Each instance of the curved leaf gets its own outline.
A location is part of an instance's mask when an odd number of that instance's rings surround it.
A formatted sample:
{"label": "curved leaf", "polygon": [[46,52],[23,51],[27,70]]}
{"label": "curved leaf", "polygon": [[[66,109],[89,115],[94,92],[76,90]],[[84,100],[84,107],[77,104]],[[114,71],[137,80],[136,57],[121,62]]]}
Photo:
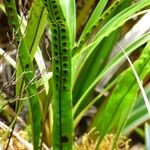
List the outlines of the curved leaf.
{"label": "curved leaf", "polygon": [[[106,104],[106,105],[97,116],[95,119],[95,123],[94,121],[93,126],[96,126],[97,129],[100,133],[100,141],[106,134],[110,133],[112,133],[114,132],[119,134],[127,120],[127,118],[135,102],[137,94],[139,90],[139,87],[136,80],[134,75],[133,74],[132,69],[129,68],[121,74],[120,79],[118,82],[118,83],[113,91]],[[150,71],[148,68],[150,67],[150,41],[144,49],[142,54],[138,60],[134,63],[134,66],[141,80],[145,79],[144,78]]]}

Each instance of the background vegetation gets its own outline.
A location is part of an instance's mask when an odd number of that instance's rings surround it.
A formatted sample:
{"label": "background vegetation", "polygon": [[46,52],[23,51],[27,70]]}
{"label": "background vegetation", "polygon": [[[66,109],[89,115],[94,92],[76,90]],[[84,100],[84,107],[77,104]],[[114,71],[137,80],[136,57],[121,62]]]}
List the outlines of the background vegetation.
{"label": "background vegetation", "polygon": [[150,70],[150,25],[147,21],[147,27],[144,23],[150,12],[150,0],[116,0],[112,1],[104,0],[99,1],[95,0],[80,0],[76,1],[72,0],[26,0],[4,0],[0,2],[0,49],[1,61],[0,76],[1,82],[0,89],[0,149],[42,149],[67,150],[75,149],[88,150],[109,150],[114,149],[127,150],[136,147],[140,150],[139,143],[143,148],[150,149],[150,128],[149,124],[150,106],[148,98],[150,94],[149,78]]}

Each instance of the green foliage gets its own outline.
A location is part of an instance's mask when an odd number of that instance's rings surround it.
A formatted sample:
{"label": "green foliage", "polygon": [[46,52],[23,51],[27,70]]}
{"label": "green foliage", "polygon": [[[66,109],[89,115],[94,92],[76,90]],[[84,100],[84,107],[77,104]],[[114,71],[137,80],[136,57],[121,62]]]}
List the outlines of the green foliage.
{"label": "green foliage", "polygon": [[68,22],[66,21],[64,13],[59,2],[55,0],[51,1],[45,0],[45,5],[47,6],[49,22],[50,22],[50,28],[52,39],[51,38],[52,56],[53,60],[52,60],[53,82],[53,149],[67,149],[71,150],[72,149],[73,139],[72,134],[73,136],[73,127],[72,106],[72,102],[71,81],[71,40],[69,40],[74,38],[69,36],[71,31],[69,29]]}
{"label": "green foliage", "polygon": [[[28,12],[29,18],[26,23],[18,16],[15,1],[11,0],[5,0],[4,4],[9,23],[19,57],[15,62],[11,58],[4,55],[5,60],[9,62],[16,70],[16,96],[18,99],[27,99],[29,103],[28,108],[32,133],[32,142],[35,150],[42,148],[42,142],[46,143],[48,147],[53,147],[54,150],[71,150],[73,147],[73,136],[76,136],[76,129],[84,116],[92,106],[96,107],[97,111],[94,118],[91,118],[91,125],[84,129],[90,132],[94,128],[98,131],[97,138],[98,142],[93,144],[98,146],[104,140],[105,136],[113,134],[113,142],[114,147],[121,134],[127,134],[149,118],[146,107],[144,103],[138,103],[139,99],[138,95],[140,89],[132,69],[130,65],[126,70],[123,65],[122,69],[118,69],[116,74],[112,78],[103,88],[99,93],[95,93],[95,88],[100,81],[112,70],[125,59],[125,54],[120,50],[113,58],[109,59],[113,48],[122,33],[122,29],[125,23],[134,17],[145,13],[150,5],[150,0],[142,0],[132,3],[132,0],[117,0],[109,5],[107,0],[102,0],[97,3],[83,30],[78,38],[76,36],[76,9],[75,0],[45,0],[33,1],[30,11]],[[128,56],[142,47],[142,52],[133,65],[141,81],[145,81],[146,77],[150,74],[150,33],[146,33],[124,49]],[[44,60],[43,56],[44,50],[40,47],[40,40],[44,31],[47,26],[50,33],[50,49],[49,53],[52,53],[52,64],[48,70],[45,63],[51,64],[51,60]],[[19,114],[25,101],[19,101],[16,105],[16,115]],[[0,98],[0,109],[7,104],[3,98]],[[149,126],[145,125],[146,139],[149,139]],[[39,69],[40,75],[35,74],[35,66]],[[86,12],[90,4],[85,5]],[[0,50],[0,55],[4,54],[4,50]],[[83,24],[80,18],[78,24]],[[104,97],[105,93],[108,93],[108,97]],[[83,19],[88,16],[82,16]]]}
{"label": "green foliage", "polygon": [[[139,91],[139,86],[133,73],[131,68],[125,71],[121,74],[116,86],[108,100],[108,101],[101,111],[96,117],[93,126],[96,126],[100,133],[101,140],[107,134],[105,133],[110,133],[114,132],[116,133],[120,133],[120,132],[124,126],[124,125],[135,102],[137,95],[138,89]],[[150,57],[150,43],[148,43],[140,57],[134,64],[134,66],[141,80],[143,80],[145,76],[149,74],[150,73],[148,67],[149,69],[150,64],[149,59],[150,61],[149,55]]]}
{"label": "green foliage", "polygon": [[[143,98],[144,97],[140,94],[137,99],[131,114],[129,116],[127,120],[127,122],[123,130],[124,135],[125,134],[129,134],[131,132],[137,127],[141,124],[145,122],[149,119],[149,115],[145,104]],[[147,95],[149,99],[150,97],[150,89],[148,84],[145,88],[146,95]]]}
{"label": "green foliage", "polygon": [[[31,58],[29,50],[28,52],[28,47],[25,40],[22,36],[23,36],[21,32],[19,19],[18,18],[16,6],[15,1],[12,0],[8,1],[4,1],[4,3],[6,11],[8,17],[9,25],[10,23],[12,33],[13,33],[13,29],[17,32],[14,40],[15,40],[16,47],[19,48],[19,59],[18,68],[21,73],[19,64],[20,66],[21,64],[21,68],[24,73],[25,71],[24,78],[26,85],[26,89],[28,93],[29,99],[28,98],[29,104],[29,108],[31,116],[31,120],[33,136],[33,143],[34,149],[39,149],[41,142],[41,138],[40,140],[41,134],[41,125],[42,119],[40,107],[40,102],[37,93],[36,83],[34,78],[35,74],[33,64]],[[37,108],[34,110],[33,112],[33,108]]]}

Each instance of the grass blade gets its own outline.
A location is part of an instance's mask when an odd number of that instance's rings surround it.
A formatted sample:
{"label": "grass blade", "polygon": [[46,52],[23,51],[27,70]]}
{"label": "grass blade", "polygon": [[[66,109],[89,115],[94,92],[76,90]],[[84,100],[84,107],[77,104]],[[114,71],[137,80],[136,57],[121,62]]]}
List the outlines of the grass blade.
{"label": "grass blade", "polygon": [[[147,108],[149,114],[150,116],[150,104],[147,96],[144,89],[142,84],[136,71],[130,59],[126,53],[120,46],[117,42],[118,45],[125,55],[130,65],[136,79],[140,89],[143,96],[143,98],[145,102],[145,104]],[[150,45],[149,46],[150,48]]]}
{"label": "grass blade", "polygon": [[[139,87],[137,83],[136,79],[131,68],[129,69],[128,69],[121,74],[120,79],[117,84],[110,97],[109,98],[107,103],[103,110],[98,114],[93,125],[94,127],[95,125],[97,129],[100,133],[100,141],[106,134],[111,133],[117,133],[117,137],[119,135],[123,127],[127,120],[127,118],[134,104],[136,99],[137,93],[139,91]],[[144,78],[149,72],[148,67],[149,69],[150,63],[150,54],[150,48],[149,44],[150,44],[149,42],[144,49],[142,54],[138,60],[134,63],[134,66],[141,80],[145,79]]]}
{"label": "grass blade", "polygon": [[94,11],[91,16],[86,25],[80,37],[79,42],[82,41],[82,40],[85,36],[88,32],[89,34],[90,29],[95,25],[102,13],[108,1],[109,0],[103,0],[99,1],[99,2],[94,10]]}
{"label": "grass blade", "polygon": [[[26,85],[26,89],[29,97],[28,96],[29,103],[30,115],[31,119],[32,131],[32,140],[34,148],[35,149],[39,149],[39,148],[41,145],[41,124],[42,120],[40,107],[39,98],[38,99],[36,84],[35,79],[35,75],[34,68],[32,62],[31,57],[29,52],[22,34],[20,28],[20,23],[18,19],[16,5],[14,0],[9,0],[11,1],[4,1],[4,3],[9,21],[10,26],[13,27],[12,32],[13,34],[13,28],[16,32],[17,30],[17,35],[15,37],[15,42],[17,49],[19,46],[19,58],[21,67],[23,71],[24,73],[25,71],[24,77]],[[20,45],[20,41],[21,39],[21,43]]]}
{"label": "grass blade", "polygon": [[[148,120],[149,118],[149,114],[147,110],[147,108],[144,102],[142,94],[141,93],[138,97],[134,107],[133,110],[129,116],[126,124],[125,127],[122,132],[124,134],[128,134],[132,131],[137,127]],[[149,84],[147,87],[145,87],[146,94],[149,98],[150,96],[150,89]]]}
{"label": "grass blade", "polygon": [[[100,80],[107,72],[118,64],[125,56],[124,57],[123,52],[122,54],[121,52],[117,54],[105,67],[102,71],[93,82],[83,94],[80,99],[79,99],[77,103],[74,107],[73,113],[76,118],[77,115],[80,111],[79,107],[83,104],[81,103],[85,103],[87,95],[88,95],[89,91],[91,91],[93,88]],[[140,38],[125,49],[126,53],[129,54],[145,43],[150,40],[150,34],[148,33],[144,35]]]}

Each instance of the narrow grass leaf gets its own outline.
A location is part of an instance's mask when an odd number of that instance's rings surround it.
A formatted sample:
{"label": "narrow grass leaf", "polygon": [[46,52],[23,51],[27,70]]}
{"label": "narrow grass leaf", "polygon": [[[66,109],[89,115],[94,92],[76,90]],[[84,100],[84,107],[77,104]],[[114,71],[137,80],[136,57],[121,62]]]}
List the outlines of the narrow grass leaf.
{"label": "narrow grass leaf", "polygon": [[[30,54],[31,52],[31,58],[33,61],[34,55],[38,47],[40,39],[44,31],[46,25],[47,19],[47,12],[42,3],[41,0],[39,1],[34,1],[32,5],[30,14],[30,18],[28,22],[27,26],[25,30],[25,35],[24,39],[26,42],[27,47],[29,51]],[[21,76],[22,72],[19,60],[17,63],[16,78],[19,78]],[[19,94],[21,90],[22,83],[23,81],[21,80],[16,83],[16,95],[20,95]]]}
{"label": "narrow grass leaf", "polygon": [[[124,134],[129,134],[131,132],[137,127],[146,121],[150,118],[148,113],[147,108],[143,99],[143,97],[141,93],[138,97],[133,109],[133,110],[129,116],[127,120],[127,122],[122,132]],[[150,87],[149,84],[146,88],[145,86],[145,91],[147,96],[150,97]]]}
{"label": "narrow grass leaf", "polygon": [[85,37],[85,36],[90,30],[93,25],[96,24],[96,23],[101,15],[108,1],[109,0],[103,0],[99,1],[99,2],[94,10],[94,11],[91,16],[86,25],[80,37],[79,42],[83,40],[81,39]]}
{"label": "narrow grass leaf", "polygon": [[[40,107],[39,98],[38,98],[36,85],[34,68],[32,62],[31,57],[24,39],[22,33],[21,34],[20,24],[17,13],[16,5],[14,0],[9,0],[11,1],[4,1],[4,3],[6,10],[10,27],[14,27],[13,28],[11,28],[12,35],[14,30],[18,33],[15,36],[14,42],[15,42],[17,49],[19,46],[19,53],[18,51],[20,65],[22,69],[23,72],[25,72],[24,77],[26,88],[28,95],[30,115],[31,122],[32,128],[32,140],[34,149],[38,149],[40,148],[41,140],[41,124],[42,120]],[[20,109],[18,108],[17,108],[18,110]],[[21,44],[20,42],[21,40]]]}
{"label": "narrow grass leaf", "polygon": [[[105,65],[107,62],[109,55],[116,40],[117,36],[119,32],[118,30],[114,32],[108,37],[110,38],[104,38],[98,45],[95,49],[94,51],[84,63],[82,62],[78,68],[77,66],[78,72],[76,72],[76,78],[75,83],[73,87],[73,103],[76,104],[76,103],[80,98],[82,95],[93,82],[93,81],[101,72],[104,69]],[[83,107],[87,104],[83,103],[85,104],[82,104],[82,108]],[[88,103],[88,99],[86,102]],[[89,94],[90,96],[90,93]],[[90,99],[89,100],[90,102]]]}
{"label": "narrow grass leaf", "polygon": [[[84,48],[79,49],[74,55],[77,55],[80,51],[87,50],[89,51],[86,59],[88,58],[94,49],[104,37],[106,37],[115,30],[123,25],[126,21],[130,20],[137,11],[139,11],[145,7],[150,5],[150,1],[148,0],[144,0],[139,2],[138,2],[125,9],[118,14],[109,21],[98,31],[97,30],[97,34],[94,37],[92,42],[90,42],[86,48],[84,44]],[[145,11],[142,13],[146,13]],[[90,47],[90,49],[87,48]]]}
{"label": "narrow grass leaf", "polygon": [[[79,107],[81,107],[79,106],[83,104],[81,103],[85,103],[86,99],[86,98],[88,94],[93,88],[100,80],[108,71],[114,67],[125,57],[123,53],[121,52],[117,54],[105,67],[102,71],[93,82],[87,89],[83,94],[80,99],[79,99],[77,103],[74,107],[74,110],[73,111],[75,118],[80,111]],[[125,49],[126,53],[129,54],[145,43],[150,40],[150,34],[148,33],[146,34],[141,37],[136,41],[129,46]]]}
{"label": "narrow grass leaf", "polygon": [[118,43],[117,44],[121,50],[122,50],[126,57],[126,58],[128,61],[134,74],[140,89],[143,96],[143,98],[145,102],[145,104],[147,108],[149,114],[150,116],[150,104],[147,96],[144,89],[142,84],[136,71],[130,59],[126,53],[120,46]]}
{"label": "narrow grass leaf", "polygon": [[[95,125],[97,129],[100,133],[100,141],[106,134],[111,133],[117,133],[117,137],[119,135],[127,120],[127,118],[135,102],[137,94],[139,90],[139,85],[138,85],[135,77],[131,68],[129,68],[121,74],[120,79],[117,84],[115,88],[110,96],[106,105],[103,110],[99,113],[95,119],[95,121],[93,124],[94,127]],[[140,57],[134,64],[134,66],[141,80],[143,80],[149,72],[150,72],[148,68],[150,67],[150,49],[149,45],[150,43],[148,43],[144,49],[141,56]]]}

